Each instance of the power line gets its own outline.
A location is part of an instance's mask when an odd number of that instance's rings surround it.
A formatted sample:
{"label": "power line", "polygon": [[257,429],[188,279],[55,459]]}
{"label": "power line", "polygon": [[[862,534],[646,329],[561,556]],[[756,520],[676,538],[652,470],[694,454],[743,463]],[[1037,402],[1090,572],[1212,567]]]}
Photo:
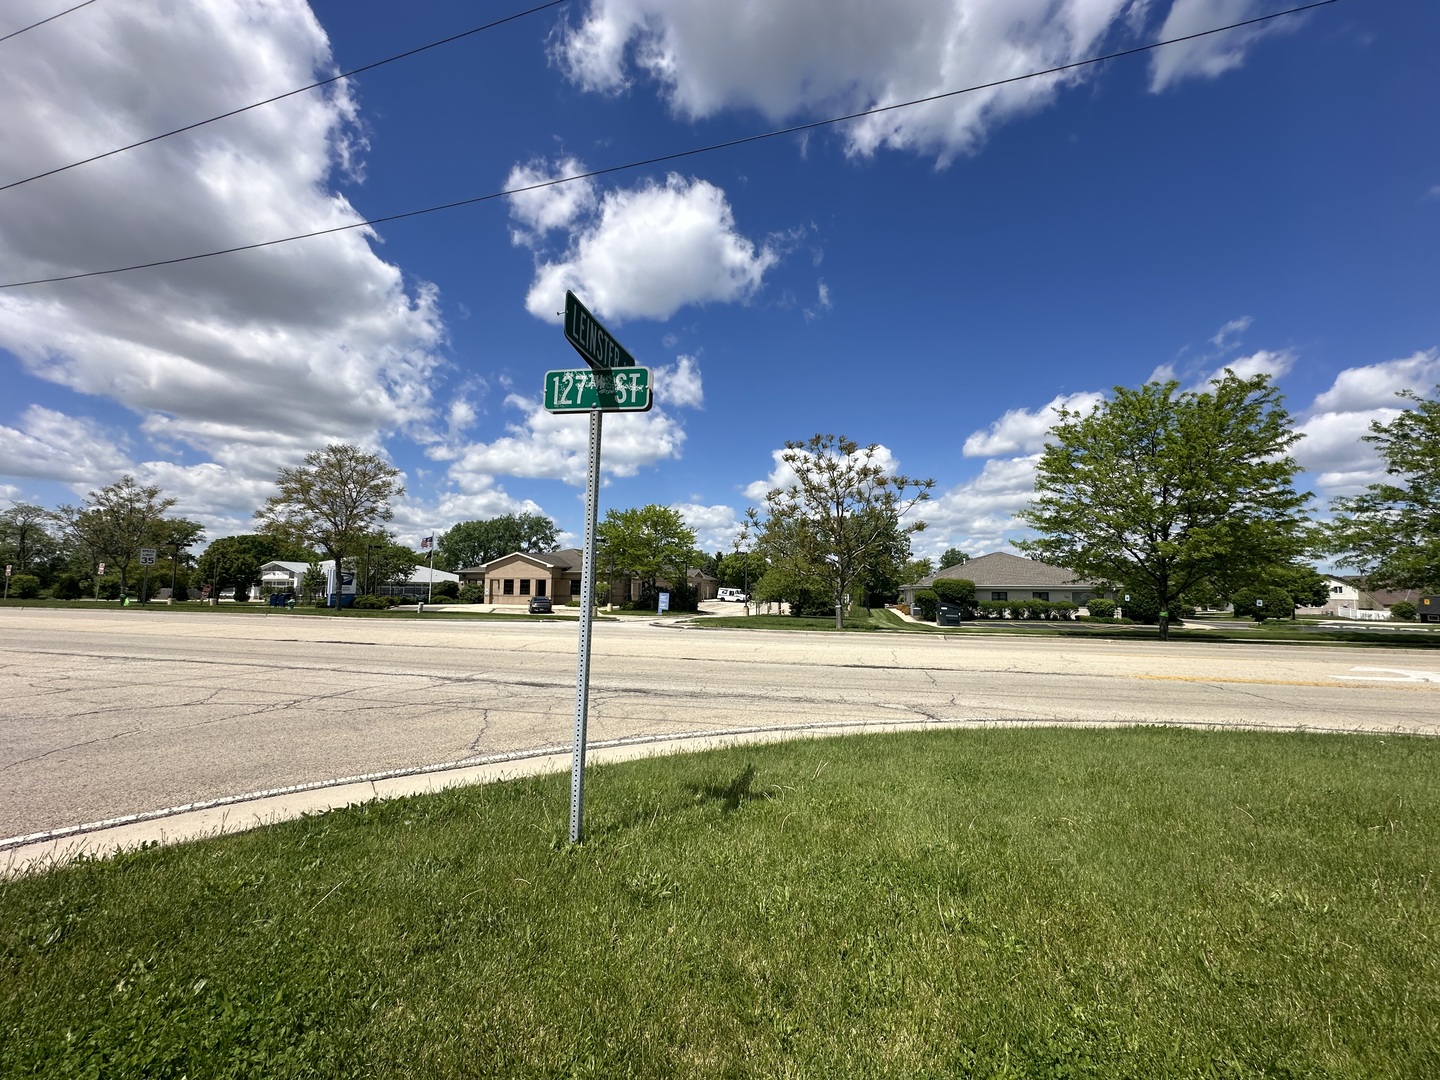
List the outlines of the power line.
{"label": "power line", "polygon": [[344,225],[202,253],[94,271],[0,284],[0,290],[63,282],[178,264],[243,252],[446,211],[578,181],[669,162],[798,133],[1055,74],[1144,53],[1327,6],[1340,0],[1316,0],[1312,3],[1202,31],[1028,73],[911,100],[804,123],[729,140],[480,195],[419,209],[366,219]]}
{"label": "power line", "polygon": [[[0,185],[1,192],[113,156],[285,99],[466,38],[569,2],[569,0],[548,0],[542,4],[447,37],[349,70],[259,101],[52,169]],[[90,4],[96,0],[84,0]]]}
{"label": "power line", "polygon": [[84,1],[62,11],[0,37],[0,44],[27,32],[95,2],[97,0],[82,0]]}

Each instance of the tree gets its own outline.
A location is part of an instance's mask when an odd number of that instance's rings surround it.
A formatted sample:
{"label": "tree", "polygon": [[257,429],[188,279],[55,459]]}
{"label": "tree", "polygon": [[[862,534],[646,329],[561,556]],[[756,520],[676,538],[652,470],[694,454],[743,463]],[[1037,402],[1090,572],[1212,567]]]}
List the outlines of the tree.
{"label": "tree", "polygon": [[398,543],[387,533],[379,532],[363,538],[363,558],[357,557],[361,592],[377,592],[381,587],[405,582],[422,561],[417,553],[404,545]]}
{"label": "tree", "polygon": [[936,571],[934,563],[928,557],[916,558],[906,563],[901,572],[900,576],[903,584],[913,584],[933,575]]}
{"label": "tree", "polygon": [[242,591],[248,592],[259,581],[261,565],[274,560],[307,561],[313,559],[315,553],[275,535],[263,534],[243,534],[214,540],[199,557],[196,568],[200,580],[212,586],[212,596],[218,597],[221,589],[234,586],[238,600]]}
{"label": "tree", "polygon": [[1378,447],[1388,480],[1369,485],[1361,495],[1334,500],[1335,519],[1323,543],[1327,551],[1338,556],[1336,565],[1359,570],[1370,587],[1440,591],[1440,385],[1426,399],[1407,389],[1398,396],[1414,404],[1388,423],[1374,422],[1364,440]]}
{"label": "tree", "polygon": [[527,513],[507,514],[495,518],[460,522],[439,536],[436,547],[437,565],[442,569],[453,571],[479,565],[515,552],[538,553],[554,551],[558,543],[558,527],[555,521],[543,514]]}
{"label": "tree", "polygon": [[1063,410],[1037,466],[1035,499],[1020,516],[1040,533],[1039,538],[1015,543],[1022,550],[1093,580],[1144,588],[1155,595],[1162,639],[1168,636],[1169,611],[1182,595],[1208,582],[1222,589],[1264,567],[1289,562],[1305,548],[1306,532],[1302,510],[1309,496],[1292,487],[1298,466],[1288,451],[1299,438],[1268,374],[1243,379],[1228,370],[1205,391],[1180,391],[1177,381],[1151,382],[1136,390],[1116,386],[1114,396],[1084,415]]}
{"label": "tree", "polygon": [[198,522],[181,518],[169,518],[158,522],[154,533],[155,546],[167,552],[170,565],[170,586],[173,600],[180,588],[178,571],[182,563],[188,565],[190,559],[187,549],[203,542],[205,538],[204,527]]}
{"label": "tree", "polygon": [[609,510],[597,529],[597,538],[604,546],[603,561],[614,568],[616,574],[639,578],[642,598],[647,599],[658,591],[658,581],[663,578],[675,589],[687,588],[687,569],[697,560],[696,533],[687,526],[677,510],[650,503],[643,507],[624,510]]}
{"label": "tree", "polygon": [[53,515],[42,507],[31,504],[16,503],[0,514],[0,560],[13,566],[16,574],[29,572],[36,563],[47,560],[55,555],[58,545],[45,526],[53,521]]}
{"label": "tree", "polygon": [[969,554],[955,547],[950,547],[940,556],[939,568],[943,569],[967,563],[970,559]]}
{"label": "tree", "polygon": [[399,471],[379,457],[350,444],[333,444],[307,455],[302,466],[281,469],[276,477],[279,492],[254,513],[264,532],[296,543],[323,549],[338,571],[347,556],[358,554],[366,536],[394,515],[389,501],[404,494]]}
{"label": "tree", "polygon": [[787,442],[782,458],[796,476],[793,484],[770,491],[766,496],[763,522],[756,511],[749,512],[760,550],[774,568],[784,564],[784,578],[806,584],[829,597],[834,606],[837,630],[842,626],[844,598],[851,585],[883,561],[902,563],[909,558],[909,536],[925,528],[924,522],[902,520],[918,503],[928,499],[934,480],[910,478],[890,471],[880,445],[862,446],[842,435],[817,434],[807,442]]}
{"label": "tree", "polygon": [[56,512],[70,538],[88,557],[90,566],[106,561],[119,576],[122,595],[127,591],[130,565],[138,556],[141,548],[153,543],[156,528],[167,510],[176,503],[176,499],[162,496],[158,486],[140,486],[132,475],[124,475],[119,481],[89,494],[82,507],[63,506]]}

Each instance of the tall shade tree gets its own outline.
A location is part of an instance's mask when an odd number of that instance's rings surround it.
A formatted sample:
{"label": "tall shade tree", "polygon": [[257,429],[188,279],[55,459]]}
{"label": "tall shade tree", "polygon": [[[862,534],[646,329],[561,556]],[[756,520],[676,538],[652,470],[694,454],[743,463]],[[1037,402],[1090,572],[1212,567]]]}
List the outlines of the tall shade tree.
{"label": "tall shade tree", "polygon": [[197,561],[196,572],[201,581],[211,586],[212,596],[218,599],[221,589],[234,586],[237,598],[251,589],[260,579],[260,569],[265,563],[275,560],[309,562],[315,554],[304,546],[272,533],[257,534],[242,534],[218,539],[210,543]]}
{"label": "tall shade tree", "polygon": [[365,593],[378,593],[382,587],[403,584],[422,562],[421,557],[413,550],[397,542],[387,532],[375,532],[364,538],[352,567],[357,570],[360,587],[357,591]]}
{"label": "tall shade tree", "polygon": [[56,544],[46,527],[55,519],[49,510],[32,504],[16,503],[0,514],[0,553],[5,563],[14,566],[14,574],[28,573],[33,564],[54,554]]}
{"label": "tall shade tree", "polygon": [[754,509],[748,514],[762,555],[789,580],[810,585],[834,599],[837,629],[842,626],[844,596],[854,582],[880,561],[896,564],[895,575],[910,555],[908,537],[926,527],[922,520],[905,520],[910,511],[929,498],[934,479],[918,479],[890,472],[879,444],[862,445],[842,435],[817,434],[807,442],[787,442],[782,458],[796,477],[794,483],[767,493],[763,518]]}
{"label": "tall shade tree", "polygon": [[489,519],[465,521],[458,523],[439,537],[436,548],[437,566],[450,571],[476,566],[515,552],[538,553],[554,551],[558,543],[558,525],[544,514],[527,513],[509,514]]}
{"label": "tall shade tree", "polygon": [[1377,446],[1386,468],[1387,480],[1371,485],[1360,495],[1336,500],[1331,508],[1338,514],[1321,541],[1326,550],[1337,556],[1336,565],[1357,569],[1371,586],[1440,592],[1440,385],[1426,399],[1409,390],[1398,395],[1414,404],[1388,423],[1374,422],[1364,440]]}
{"label": "tall shade tree", "polygon": [[686,586],[689,566],[703,557],[696,549],[696,532],[686,525],[679,512],[669,507],[651,504],[642,507],[623,510],[609,510],[597,527],[597,538],[604,548],[600,559],[617,574],[632,576],[639,579],[643,596],[656,593],[660,579],[668,580],[672,586]]}
{"label": "tall shade tree", "polygon": [[953,566],[966,564],[970,559],[970,555],[962,550],[952,547],[946,549],[939,559],[939,568],[944,569]]}
{"label": "tall shade tree", "polygon": [[307,455],[301,467],[280,469],[276,481],[279,492],[254,513],[264,532],[323,550],[339,570],[347,556],[360,554],[366,537],[394,515],[389,501],[405,494],[398,470],[376,455],[349,444],[332,444]]}
{"label": "tall shade tree", "polygon": [[1037,539],[1015,542],[1018,548],[1087,578],[1151,591],[1159,604],[1161,638],[1168,637],[1168,612],[1182,595],[1208,582],[1228,596],[1230,583],[1253,575],[1257,569],[1288,562],[1306,548],[1305,493],[1292,486],[1298,466],[1288,452],[1299,438],[1268,374],[1242,379],[1228,369],[1204,391],[1180,391],[1178,381],[1150,382],[1136,390],[1116,386],[1113,397],[1083,415],[1063,409],[1037,466],[1035,499],[1020,516],[1041,534]]}
{"label": "tall shade tree", "polygon": [[159,486],[140,486],[132,475],[124,475],[119,481],[89,494],[82,507],[63,506],[56,513],[70,540],[87,555],[91,566],[105,561],[119,574],[122,593],[127,590],[130,565],[142,548],[155,543],[156,530],[165,513],[177,501],[172,497],[163,497]]}

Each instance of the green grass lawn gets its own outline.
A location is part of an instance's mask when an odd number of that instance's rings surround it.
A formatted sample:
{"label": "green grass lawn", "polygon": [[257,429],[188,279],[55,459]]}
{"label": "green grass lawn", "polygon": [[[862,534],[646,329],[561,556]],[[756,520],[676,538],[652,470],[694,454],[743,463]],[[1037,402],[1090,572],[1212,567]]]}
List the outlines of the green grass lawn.
{"label": "green grass lawn", "polygon": [[227,838],[88,862],[0,884],[0,1076],[731,1077],[1440,1077],[1440,917],[1432,877],[1440,862],[1440,742],[1415,738],[1228,733],[1012,729],[817,740],[594,768],[587,789],[588,842],[567,845],[568,777],[556,776],[359,807]]}

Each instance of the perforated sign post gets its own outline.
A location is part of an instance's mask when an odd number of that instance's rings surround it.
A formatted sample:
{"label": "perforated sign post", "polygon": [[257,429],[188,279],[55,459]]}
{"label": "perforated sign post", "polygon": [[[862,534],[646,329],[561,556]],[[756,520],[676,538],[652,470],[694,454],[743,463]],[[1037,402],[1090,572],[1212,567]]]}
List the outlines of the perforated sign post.
{"label": "perforated sign post", "polygon": [[143,568],[143,579],[140,599],[142,604],[148,602],[148,579],[150,568],[156,565],[157,551],[153,548],[141,548],[138,561]]}
{"label": "perforated sign post", "polygon": [[580,302],[572,292],[567,292],[564,316],[564,336],[589,366],[585,369],[547,372],[544,393],[546,410],[555,413],[589,413],[588,466],[582,570],[580,627],[577,654],[577,677],[571,795],[570,842],[579,844],[583,836],[583,800],[589,677],[594,601],[595,558],[603,415],[607,412],[641,412],[651,408],[650,369],[637,366],[634,359]]}

